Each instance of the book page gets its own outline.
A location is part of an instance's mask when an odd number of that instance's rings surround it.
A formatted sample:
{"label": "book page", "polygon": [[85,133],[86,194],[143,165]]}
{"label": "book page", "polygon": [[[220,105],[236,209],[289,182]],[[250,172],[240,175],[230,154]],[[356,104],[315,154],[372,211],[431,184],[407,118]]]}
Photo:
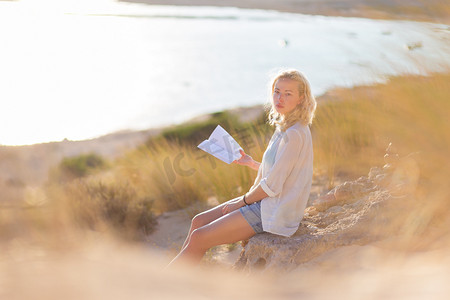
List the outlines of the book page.
{"label": "book page", "polygon": [[208,153],[229,164],[241,157],[239,150],[243,148],[238,144],[230,134],[219,125],[218,125],[212,133],[209,138],[198,145],[198,149],[199,148]]}

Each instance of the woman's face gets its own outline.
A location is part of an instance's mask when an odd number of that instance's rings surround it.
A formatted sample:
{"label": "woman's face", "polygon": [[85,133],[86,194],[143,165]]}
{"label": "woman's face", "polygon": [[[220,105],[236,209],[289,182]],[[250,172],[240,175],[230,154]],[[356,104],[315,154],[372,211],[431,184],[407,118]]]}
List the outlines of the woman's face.
{"label": "woman's face", "polygon": [[273,95],[273,106],[277,112],[283,115],[289,114],[301,101],[302,97],[300,97],[298,87],[298,82],[290,79],[285,78],[281,78],[276,81],[274,86]]}

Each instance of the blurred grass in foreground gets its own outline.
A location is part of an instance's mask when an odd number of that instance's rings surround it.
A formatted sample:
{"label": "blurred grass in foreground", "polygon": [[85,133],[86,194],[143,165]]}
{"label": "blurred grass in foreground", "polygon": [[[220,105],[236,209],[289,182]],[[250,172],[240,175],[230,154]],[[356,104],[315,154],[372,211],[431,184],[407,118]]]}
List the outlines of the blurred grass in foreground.
{"label": "blurred grass in foreground", "polygon": [[[166,211],[189,207],[193,210],[192,215],[206,206],[212,197],[222,202],[242,194],[251,186],[256,175],[254,171],[238,165],[228,165],[197,149],[188,136],[202,130],[202,139],[206,139],[210,133],[212,124],[209,120],[196,124],[191,131],[181,127],[170,130],[169,137],[160,136],[112,162],[108,162],[108,169],[90,170],[89,174],[63,182],[54,177],[43,189],[31,190],[25,194],[23,202],[0,210],[0,234],[7,240],[21,237],[44,243],[51,240],[70,240],[70,236],[81,232],[110,232],[132,240],[144,238],[156,225],[155,216]],[[428,77],[408,76],[391,78],[388,83],[347,89],[337,89],[318,99],[317,115],[312,127],[315,154],[314,171],[315,178],[328,177],[328,188],[332,188],[336,178],[353,179],[366,174],[371,167],[384,165],[383,156],[388,143],[392,143],[401,158],[410,154],[419,167],[418,180],[413,194],[399,203],[406,213],[398,218],[402,226],[399,232],[407,242],[415,240],[413,247],[419,247],[431,239],[437,239],[447,234],[450,222],[447,216],[450,206],[448,181],[450,170],[448,155],[450,142],[448,119],[450,92],[450,74],[434,74]],[[229,122],[229,131],[251,156],[259,162],[273,130],[265,124],[263,115],[257,122],[243,123],[234,119]],[[225,114],[218,114],[222,119]]]}
{"label": "blurred grass in foreground", "polygon": [[409,165],[401,176],[409,177],[416,184],[407,198],[398,201],[401,213],[397,218],[401,228],[396,234],[403,237],[402,241],[411,247],[426,248],[448,233],[450,222],[447,214],[450,210],[450,189],[447,182],[450,174],[450,162],[448,158],[450,142],[449,124],[448,117],[450,110],[450,74],[435,74],[429,77],[417,76],[395,77],[390,79],[388,83],[369,87],[358,87],[351,89],[336,89],[328,96],[331,100],[321,104],[314,125],[315,168],[328,174],[332,186],[333,176],[366,174],[371,166],[380,166],[384,164],[383,155],[388,144],[392,143],[396,152],[401,157],[408,157]]}
{"label": "blurred grass in foreground", "polygon": [[449,161],[445,158],[449,149],[450,137],[448,131],[448,114],[450,106],[450,75],[436,74],[430,77],[411,76],[391,78],[388,84],[380,84],[373,86],[334,90],[326,97],[330,99],[320,104],[313,127],[314,133],[316,168],[327,169],[327,173],[337,175],[341,172],[355,174],[363,173],[373,166],[382,164],[384,151],[388,144],[392,142],[401,156],[418,152],[420,159],[423,163],[420,169],[429,176],[441,169]]}

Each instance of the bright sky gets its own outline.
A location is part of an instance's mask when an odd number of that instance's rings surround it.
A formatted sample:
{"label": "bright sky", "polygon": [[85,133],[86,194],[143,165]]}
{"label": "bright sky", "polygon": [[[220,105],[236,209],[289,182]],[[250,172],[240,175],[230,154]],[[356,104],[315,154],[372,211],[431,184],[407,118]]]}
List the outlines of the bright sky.
{"label": "bright sky", "polygon": [[[0,100],[2,104],[0,112],[0,144],[13,145],[27,144],[55,140],[61,140],[66,137],[73,139],[86,139],[86,132],[91,132],[91,138],[109,132],[112,128],[104,126],[108,122],[103,118],[117,118],[117,130],[122,129],[125,125],[119,107],[101,107],[99,103],[93,103],[87,99],[104,98],[101,91],[110,88],[94,80],[100,76],[110,73],[105,67],[106,63],[98,67],[98,74],[86,74],[86,62],[91,54],[86,48],[91,44],[96,42],[95,35],[80,37],[78,33],[80,27],[90,25],[76,21],[76,17],[64,13],[82,14],[99,12],[106,13],[114,11],[114,0],[22,0],[18,2],[0,2],[0,37],[2,44],[0,51]],[[79,47],[77,56],[66,54],[74,51],[74,47]],[[62,124],[69,122],[77,124],[68,128]],[[96,115],[101,108],[105,115]]]}

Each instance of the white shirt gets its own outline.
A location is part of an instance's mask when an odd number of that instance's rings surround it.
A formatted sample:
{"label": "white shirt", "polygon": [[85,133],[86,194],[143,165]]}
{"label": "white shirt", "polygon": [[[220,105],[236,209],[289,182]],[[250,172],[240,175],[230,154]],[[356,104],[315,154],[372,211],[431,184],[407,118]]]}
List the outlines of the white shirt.
{"label": "white shirt", "polygon": [[256,188],[259,183],[268,196],[261,200],[261,214],[263,230],[272,233],[284,236],[292,236],[297,230],[305,210],[309,196],[312,182],[313,166],[313,152],[311,132],[308,126],[297,123],[290,127],[283,133],[278,127],[273,135],[265,152],[254,183],[251,189]]}

